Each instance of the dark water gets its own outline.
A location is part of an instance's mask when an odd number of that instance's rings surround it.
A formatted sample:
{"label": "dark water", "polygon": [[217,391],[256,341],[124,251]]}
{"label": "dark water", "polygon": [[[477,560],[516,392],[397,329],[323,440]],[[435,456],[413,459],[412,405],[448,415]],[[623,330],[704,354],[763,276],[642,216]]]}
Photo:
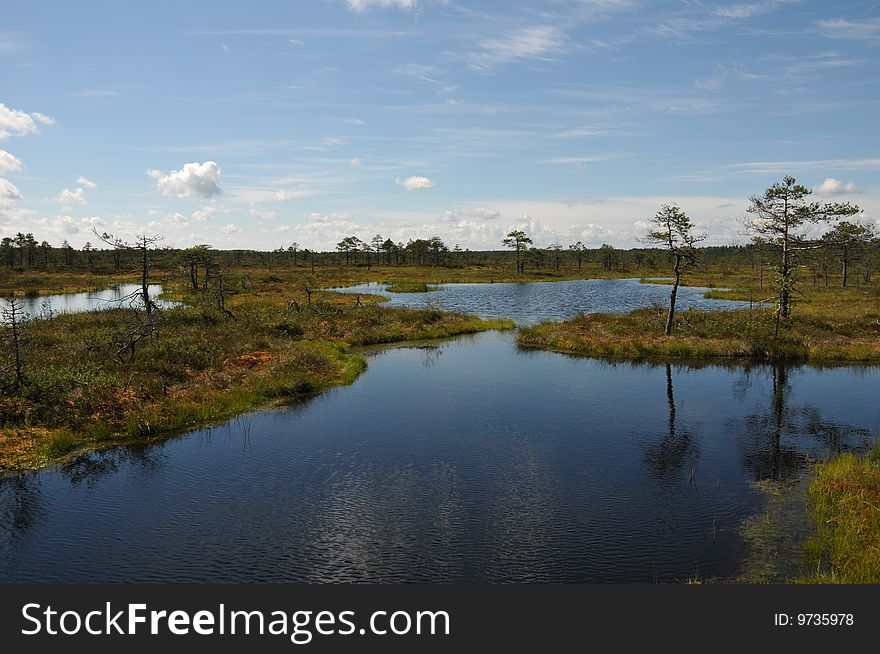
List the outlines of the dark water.
{"label": "dark water", "polygon": [[[670,287],[662,284],[642,283],[637,279],[616,279],[608,280],[594,279],[561,282],[473,284],[444,284],[427,293],[391,293],[385,290],[386,286],[381,284],[363,284],[334,290],[340,292],[358,294],[381,294],[390,298],[390,305],[421,308],[430,303],[438,305],[441,309],[496,318],[515,318],[518,324],[531,324],[546,320],[563,320],[582,312],[627,312],[656,303],[668,303]],[[676,307],[725,310],[749,306],[744,302],[704,299],[703,294],[709,289],[693,287],[680,287]]]}
{"label": "dark water", "polygon": [[[75,313],[130,306],[139,307],[143,306],[139,284],[121,284],[111,288],[95,291],[51,295],[35,297],[23,297],[19,299],[27,316],[37,316],[48,317],[61,313]],[[162,286],[157,284],[149,284],[148,289],[151,296],[158,306],[173,306],[175,302],[161,301],[156,299],[162,292]],[[9,306],[9,300],[0,297],[0,310]]]}
{"label": "dark water", "polygon": [[747,551],[738,531],[743,519],[760,511],[766,498],[753,487],[754,480],[797,478],[807,459],[867,445],[878,420],[880,369],[765,366],[692,367],[617,363],[517,349],[510,333],[493,332],[423,347],[384,349],[371,356],[368,371],[353,384],[289,409],[257,412],[230,423],[146,448],[123,448],[83,456],[63,467],[0,479],[0,581],[90,581],[675,582],[695,576],[735,576]]}

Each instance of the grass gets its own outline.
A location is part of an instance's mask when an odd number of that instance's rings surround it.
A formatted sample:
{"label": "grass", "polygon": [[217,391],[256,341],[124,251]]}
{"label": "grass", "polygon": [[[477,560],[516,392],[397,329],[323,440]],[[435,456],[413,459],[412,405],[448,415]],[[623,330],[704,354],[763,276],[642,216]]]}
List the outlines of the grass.
{"label": "grass", "polygon": [[810,508],[816,527],[816,534],[807,541],[807,550],[813,572],[798,578],[800,582],[848,584],[880,583],[880,452],[876,446],[874,452],[866,456],[846,454],[824,463],[817,464],[814,478],[809,489]]}
{"label": "grass", "polygon": [[424,282],[409,282],[402,281],[389,284],[386,288],[387,292],[400,293],[423,293],[436,291],[436,287],[433,287]]}
{"label": "grass", "polygon": [[17,295],[31,297],[63,293],[72,293],[97,291],[123,283],[138,281],[137,276],[132,274],[115,274],[78,272],[50,272],[35,270],[13,270],[9,271],[0,271],[0,297]]}
{"label": "grass", "polygon": [[442,312],[434,308],[416,309],[383,307],[378,296],[361,296],[361,306],[352,295],[313,292],[311,304],[295,278],[270,274],[235,275],[235,291],[225,303],[235,319],[217,311],[206,298],[175,280],[165,280],[169,296],[186,304],[163,311],[156,333],[138,344],[134,359],[119,361],[113,337],[132,325],[132,311],[124,309],[56,316],[27,322],[24,360],[27,382],[23,388],[0,393],[0,469],[32,468],[61,460],[77,452],[117,444],[147,442],[222,421],[261,406],[296,401],[335,386],[351,383],[365,369],[366,361],[357,351],[358,346],[433,339],[494,329],[512,329],[512,322]]}
{"label": "grass", "polygon": [[[518,339],[520,346],[547,349],[584,355],[638,358],[742,358],[762,360],[794,360],[822,362],[880,362],[880,291],[876,287],[823,289],[806,289],[795,306],[792,318],[784,323],[779,338],[774,338],[775,321],[772,309],[759,306],[735,311],[680,311],[676,315],[672,337],[663,336],[666,310],[660,306],[635,311],[627,314],[595,314],[578,316],[565,322],[545,323],[519,330]],[[706,296],[748,300],[748,292],[739,287],[730,291],[709,291]]]}
{"label": "grass", "polygon": [[747,518],[743,523],[741,533],[748,546],[746,555],[739,573],[732,581],[736,583],[759,584],[786,583],[803,575],[806,569],[804,550],[804,541],[814,532],[809,515],[808,489],[811,476],[806,473],[793,480],[782,481],[765,479],[754,483],[756,490],[760,491],[766,502],[764,510]]}

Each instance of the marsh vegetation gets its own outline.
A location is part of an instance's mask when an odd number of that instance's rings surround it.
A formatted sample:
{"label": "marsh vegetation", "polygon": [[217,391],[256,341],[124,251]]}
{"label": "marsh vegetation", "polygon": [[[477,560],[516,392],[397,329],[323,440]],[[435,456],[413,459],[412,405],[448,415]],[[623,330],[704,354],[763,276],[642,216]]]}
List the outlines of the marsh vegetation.
{"label": "marsh vegetation", "polygon": [[[0,371],[0,469],[12,470],[89,460],[88,452],[116,445],[149,446],[173,435],[221,423],[260,407],[288,404],[354,381],[367,365],[362,346],[425,341],[520,326],[515,339],[522,349],[497,356],[499,369],[517,367],[508,356],[527,357],[534,348],[620,361],[647,360],[665,365],[665,432],[657,443],[645,444],[643,458],[653,480],[671,490],[700,480],[701,439],[695,426],[684,421],[674,390],[672,364],[694,366],[711,359],[747,371],[758,362],[771,364],[773,412],[769,417],[747,416],[737,434],[752,431],[756,445],[741,462],[759,484],[786,482],[814,458],[841,457],[817,464],[805,503],[818,525],[802,555],[810,560],[796,578],[819,581],[877,581],[876,523],[876,457],[865,456],[864,428],[854,428],[858,443],[840,437],[839,423],[814,420],[799,426],[798,416],[786,416],[787,364],[806,362],[825,365],[880,362],[880,290],[875,279],[880,247],[872,227],[841,219],[819,239],[808,239],[800,229],[808,223],[855,215],[853,206],[808,204],[806,190],[790,178],[752,199],[755,237],[743,246],[704,247],[682,208],[662,207],[645,239],[662,249],[620,250],[606,244],[592,250],[580,243],[537,248],[525,232],[513,230],[501,244],[511,251],[475,252],[448,247],[438,238],[396,244],[377,235],[367,243],[349,236],[332,252],[309,251],[296,244],[271,252],[215,251],[205,244],[184,250],[160,248],[160,238],[145,236],[129,244],[108,234],[96,235],[106,248],[52,248],[24,235],[2,241],[3,355]],[[101,310],[59,313],[41,296],[115,287],[124,282],[133,286]],[[821,442],[816,452],[786,445],[786,430]],[[502,391],[514,395],[534,383],[531,369]],[[44,312],[23,312],[24,302],[40,303]],[[426,361],[435,361],[441,350],[425,345]],[[717,517],[712,520],[713,540],[717,535]]]}

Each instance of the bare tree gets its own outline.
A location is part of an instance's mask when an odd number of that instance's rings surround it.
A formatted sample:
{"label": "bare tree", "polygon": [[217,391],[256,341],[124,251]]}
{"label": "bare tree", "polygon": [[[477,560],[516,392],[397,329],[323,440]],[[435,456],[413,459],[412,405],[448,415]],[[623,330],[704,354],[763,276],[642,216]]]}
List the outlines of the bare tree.
{"label": "bare tree", "polygon": [[20,300],[13,296],[7,300],[0,313],[7,331],[5,335],[11,343],[14,361],[11,367],[14,373],[15,388],[21,388],[25,380],[22,359],[22,346],[24,341],[23,324],[26,319],[23,306]]}
{"label": "bare tree", "polygon": [[139,271],[141,279],[139,294],[149,322],[158,307],[150,297],[149,288],[149,273],[152,266],[151,252],[164,237],[157,235],[138,235],[132,243],[126,242],[107,233],[99,234],[96,230],[92,230],[101,240],[115,248],[135,251],[138,255],[139,265]]}

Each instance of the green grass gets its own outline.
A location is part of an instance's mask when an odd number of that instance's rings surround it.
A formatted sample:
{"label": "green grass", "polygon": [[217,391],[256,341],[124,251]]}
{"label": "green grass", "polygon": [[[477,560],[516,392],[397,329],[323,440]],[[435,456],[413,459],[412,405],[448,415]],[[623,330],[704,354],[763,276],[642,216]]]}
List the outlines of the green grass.
{"label": "green grass", "polygon": [[810,505],[817,532],[806,544],[813,572],[798,579],[805,583],[824,583],[849,584],[880,583],[880,457],[875,446],[875,451],[867,456],[845,454],[825,463],[817,464],[814,477],[809,490]]}
{"label": "green grass", "polygon": [[707,311],[689,310],[676,313],[672,337],[664,336],[666,312],[662,307],[644,309],[625,314],[600,314],[582,315],[563,322],[547,322],[520,330],[517,339],[521,346],[593,356],[634,358],[638,359],[709,358],[768,360],[795,360],[821,362],[880,362],[880,296],[871,292],[859,292],[832,299],[815,298],[815,304],[798,306],[790,320],[784,322],[778,338],[774,337],[775,320],[772,310],[759,307],[734,311]]}
{"label": "green grass", "polygon": [[238,283],[226,302],[235,319],[216,311],[207,297],[169,279],[169,293],[186,305],[162,311],[158,331],[138,344],[133,360],[118,360],[113,336],[132,327],[132,312],[123,309],[57,316],[28,323],[23,355],[27,383],[20,389],[9,387],[0,392],[0,469],[29,468],[57,461],[75,452],[122,443],[145,442],[220,422],[261,406],[296,401],[337,385],[351,383],[367,364],[355,347],[439,338],[493,329],[513,329],[511,321],[485,321],[472,316],[441,312],[435,308],[413,309],[380,306],[378,296],[362,296],[360,306],[352,295],[322,292],[314,295],[310,306],[301,286],[280,275],[268,275]]}
{"label": "green grass", "polygon": [[436,287],[430,286],[424,282],[409,282],[402,281],[398,282],[394,282],[387,285],[386,289],[388,292],[399,293],[423,293],[437,291]]}

